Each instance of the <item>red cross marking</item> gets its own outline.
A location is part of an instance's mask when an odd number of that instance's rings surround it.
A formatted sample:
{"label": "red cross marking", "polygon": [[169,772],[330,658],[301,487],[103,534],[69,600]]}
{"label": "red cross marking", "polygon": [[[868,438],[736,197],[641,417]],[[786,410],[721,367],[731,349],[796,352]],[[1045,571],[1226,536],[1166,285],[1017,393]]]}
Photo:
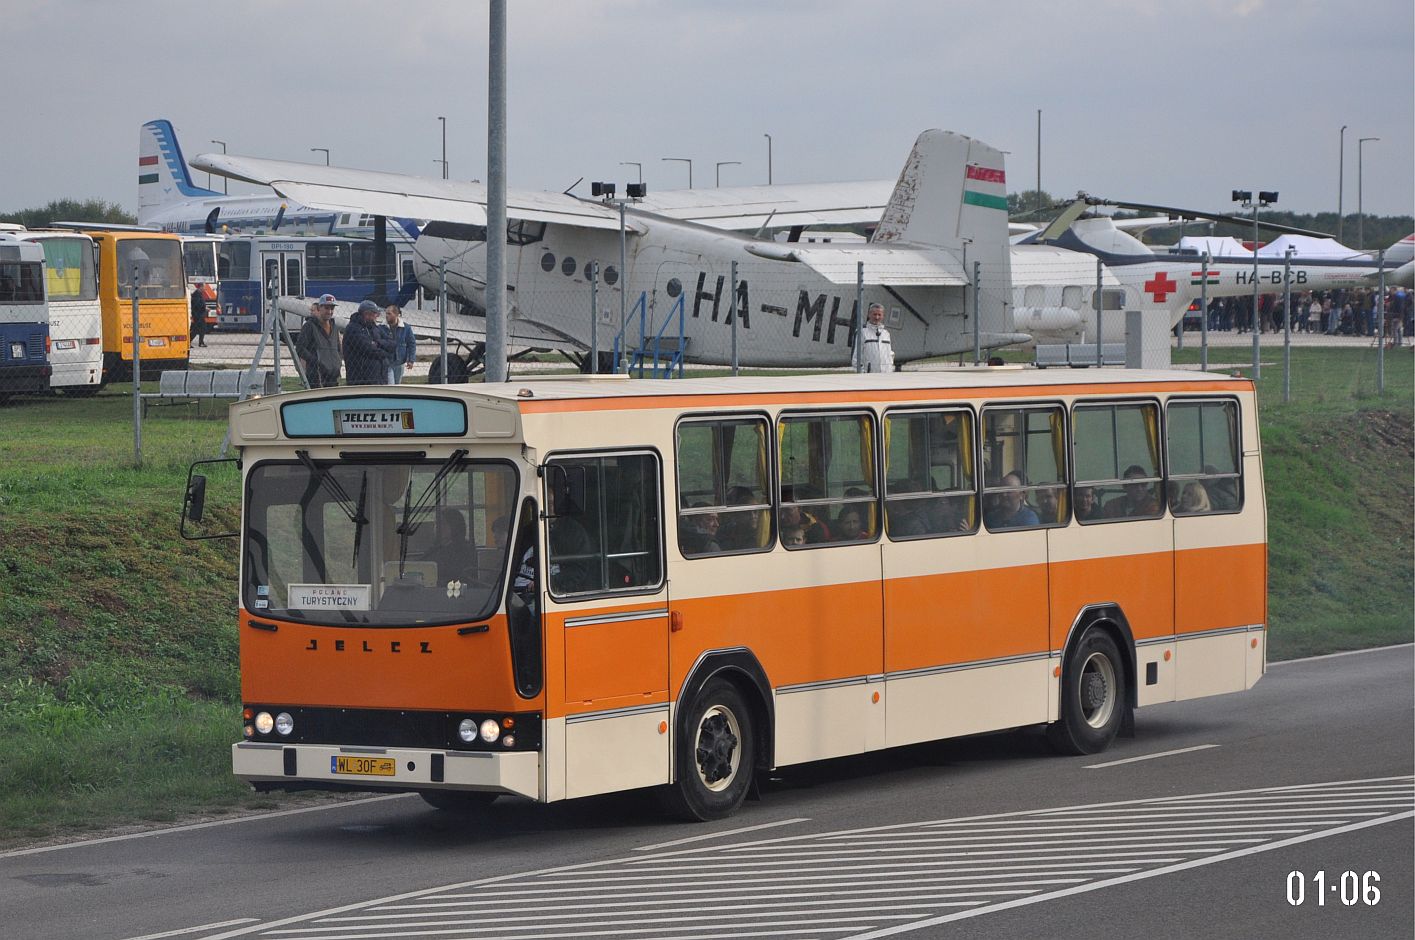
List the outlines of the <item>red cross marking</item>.
{"label": "red cross marking", "polygon": [[1178,284],[1169,278],[1166,272],[1161,271],[1156,274],[1154,278],[1144,283],[1143,288],[1146,292],[1151,293],[1155,303],[1164,303],[1169,293],[1176,292]]}

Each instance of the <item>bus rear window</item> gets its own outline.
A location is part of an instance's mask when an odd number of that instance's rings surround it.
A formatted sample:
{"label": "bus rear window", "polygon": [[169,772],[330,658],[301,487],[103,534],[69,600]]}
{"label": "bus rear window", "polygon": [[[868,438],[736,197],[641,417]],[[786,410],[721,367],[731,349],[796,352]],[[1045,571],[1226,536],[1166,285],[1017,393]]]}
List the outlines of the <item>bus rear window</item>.
{"label": "bus rear window", "polygon": [[116,246],[119,294],[121,298],[130,299],[135,270],[140,298],[161,299],[183,299],[187,294],[182,262],[181,244],[174,239],[120,239]]}
{"label": "bus rear window", "polygon": [[45,300],[42,281],[42,265],[37,262],[0,262],[0,303],[9,304],[41,304]]}
{"label": "bus rear window", "polygon": [[97,295],[93,245],[87,238],[46,238],[41,241],[45,254],[47,269],[48,294],[51,301],[75,301],[96,299]]}

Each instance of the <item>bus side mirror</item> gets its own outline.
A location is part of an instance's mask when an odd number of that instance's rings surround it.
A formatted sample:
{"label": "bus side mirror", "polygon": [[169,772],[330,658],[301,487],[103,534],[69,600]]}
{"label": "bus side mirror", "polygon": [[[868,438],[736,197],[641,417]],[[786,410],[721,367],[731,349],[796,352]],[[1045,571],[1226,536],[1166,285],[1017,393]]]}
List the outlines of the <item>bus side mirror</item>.
{"label": "bus side mirror", "polygon": [[240,480],[236,458],[198,460],[190,466],[182,503],[180,533],[185,540],[201,540],[237,536],[237,531],[208,532],[204,526],[207,492],[209,481],[208,474],[196,472],[198,468],[207,465],[223,465],[212,469],[213,478],[218,485],[217,493],[222,492],[222,483],[238,500]]}
{"label": "bus side mirror", "polygon": [[195,474],[188,480],[184,509],[184,518],[193,523],[202,523],[204,513],[206,485],[207,481],[205,475]]}

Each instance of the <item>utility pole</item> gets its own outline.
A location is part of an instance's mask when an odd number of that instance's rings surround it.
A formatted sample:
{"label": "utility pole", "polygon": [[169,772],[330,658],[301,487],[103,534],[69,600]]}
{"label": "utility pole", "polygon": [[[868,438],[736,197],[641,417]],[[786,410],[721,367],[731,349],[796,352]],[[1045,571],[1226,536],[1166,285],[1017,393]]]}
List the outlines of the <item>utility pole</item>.
{"label": "utility pole", "polygon": [[720,188],[720,167],[726,165],[741,165],[741,161],[720,161],[715,164],[716,170],[715,185]]}
{"label": "utility pole", "polygon": [[506,0],[489,0],[489,45],[488,68],[489,74],[487,208],[486,365],[485,382],[503,382],[507,380],[506,309],[506,253],[507,231],[506,186],[506,54],[507,8]]}
{"label": "utility pole", "polygon": [[688,166],[688,188],[693,189],[693,177],[692,162],[691,158],[674,158],[661,158],[662,161],[669,162],[685,162]]}
{"label": "utility pole", "polygon": [[772,146],[772,135],[768,133],[763,133],[768,143],[768,185],[773,185]]}
{"label": "utility pole", "polygon": [[643,183],[642,168],[642,162],[624,161],[620,161],[618,165],[631,165],[637,167],[638,177],[638,182]]}
{"label": "utility pole", "polygon": [[310,152],[322,152],[325,156],[326,166],[330,166],[330,152],[328,148],[310,148]]}
{"label": "utility pole", "polygon": [[441,123],[442,151],[441,161],[443,173],[442,178],[445,180],[449,178],[446,151],[446,116],[438,116],[438,119]]}
{"label": "utility pole", "polygon": [[1344,193],[1344,135],[1347,125],[1343,125],[1340,129],[1339,140],[1339,174],[1338,197],[1338,222],[1337,241],[1342,244],[1344,223],[1343,201]]}

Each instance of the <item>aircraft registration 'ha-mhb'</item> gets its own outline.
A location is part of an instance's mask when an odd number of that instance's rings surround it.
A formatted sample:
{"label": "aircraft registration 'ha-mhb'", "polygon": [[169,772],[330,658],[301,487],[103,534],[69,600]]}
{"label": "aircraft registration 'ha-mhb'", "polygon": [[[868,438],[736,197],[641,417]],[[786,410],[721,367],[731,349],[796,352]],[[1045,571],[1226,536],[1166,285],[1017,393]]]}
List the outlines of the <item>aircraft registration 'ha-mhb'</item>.
{"label": "aircraft registration 'ha-mhb'", "polygon": [[[217,234],[230,233],[263,234],[371,236],[372,220],[356,213],[339,213],[271,195],[229,195],[194,184],[171,121],[160,119],[144,123],[140,129],[138,157],[138,224],[180,234]],[[410,219],[392,217],[388,229],[390,239],[406,242],[417,237],[417,224]]]}
{"label": "aircraft registration 'ha-mhb'", "polygon": [[[626,205],[627,271],[619,272],[620,216],[618,206],[563,194],[507,190],[509,336],[512,342],[584,353],[592,343],[587,284],[583,303],[564,303],[567,275],[584,284],[589,261],[599,263],[601,311],[615,311],[598,326],[598,346],[608,350],[617,329],[621,290],[632,304],[642,296],[654,332],[681,298],[687,360],[703,363],[730,362],[735,309],[738,359],[745,366],[840,366],[849,363],[857,314],[857,284],[863,264],[863,301],[887,306],[897,363],[973,350],[971,268],[979,262],[982,295],[997,301],[980,305],[979,341],[985,349],[1026,341],[1011,324],[1008,228],[1003,153],[985,143],[953,132],[932,129],[919,135],[897,182],[774,186],[664,192]],[[219,154],[202,154],[192,165],[215,174],[271,187],[283,197],[317,209],[429,219],[416,243],[419,280],[434,290],[444,262],[448,295],[474,311],[484,310],[486,271],[486,190],[484,185]],[[871,243],[819,244],[781,243],[752,233],[774,227],[875,224],[879,226]],[[461,335],[484,333],[484,319],[457,317],[448,330]],[[408,321],[421,333],[436,333],[435,317],[409,312]],[[733,261],[740,263],[735,307],[730,280]],[[637,324],[631,325],[628,341],[637,342]]]}

